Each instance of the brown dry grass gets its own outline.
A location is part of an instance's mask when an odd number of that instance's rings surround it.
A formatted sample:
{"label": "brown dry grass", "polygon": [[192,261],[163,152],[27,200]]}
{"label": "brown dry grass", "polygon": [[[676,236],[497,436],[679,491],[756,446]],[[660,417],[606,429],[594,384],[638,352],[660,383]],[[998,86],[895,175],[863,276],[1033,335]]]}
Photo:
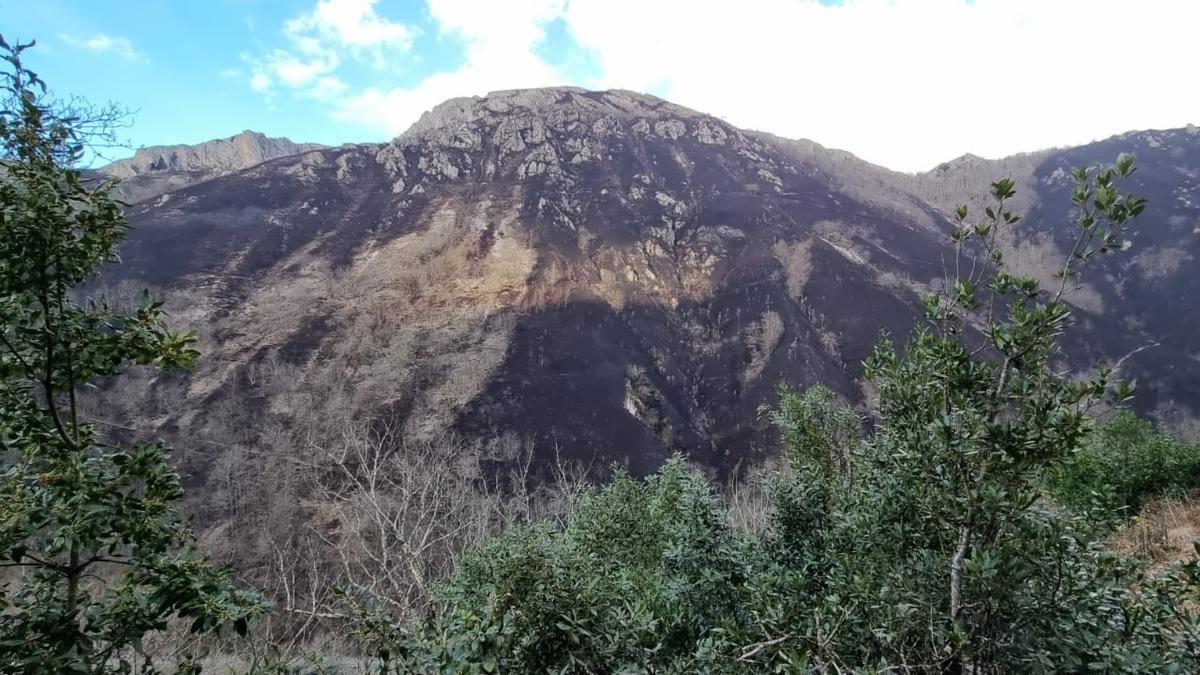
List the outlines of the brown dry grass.
{"label": "brown dry grass", "polygon": [[785,332],[785,327],[781,316],[773,310],[767,310],[759,321],[754,322],[745,330],[745,338],[750,356],[750,360],[741,374],[743,385],[747,385],[759,378],[779,344]]}
{"label": "brown dry grass", "polygon": [[1152,280],[1160,280],[1175,274],[1186,266],[1192,264],[1192,258],[1187,250],[1180,248],[1162,247],[1143,250],[1135,259],[1135,263],[1141,270],[1145,278]]}
{"label": "brown dry grass", "polygon": [[[1044,289],[1056,289],[1059,284],[1057,273],[1067,259],[1068,253],[1060,249],[1050,236],[1042,233],[1031,240],[1019,240],[1011,236],[1011,230],[1001,230],[1000,244],[1006,249],[1006,268],[1010,273],[1036,278]],[[1066,298],[1068,302],[1086,311],[1097,314],[1103,314],[1104,308],[1103,297],[1094,285],[1078,282],[1068,288]]]}
{"label": "brown dry grass", "polygon": [[811,247],[812,241],[809,239],[797,242],[780,241],[773,246],[773,252],[785,271],[788,291],[793,298],[797,298],[803,295],[804,289],[812,270]]}
{"label": "brown dry grass", "polygon": [[1112,538],[1111,543],[1115,550],[1136,555],[1146,560],[1152,569],[1162,569],[1176,562],[1188,561],[1195,557],[1194,541],[1200,537],[1200,489],[1181,499],[1160,498],[1146,504],[1138,515],[1131,523]]}
{"label": "brown dry grass", "polygon": [[302,415],[314,406],[334,407],[353,416],[387,403],[399,392],[416,392],[412,413],[427,426],[447,423],[453,409],[476,395],[505,354],[512,323],[496,316],[521,303],[538,258],[516,227],[515,216],[519,193],[461,206],[446,203],[433,210],[427,227],[386,242],[368,244],[348,267],[336,269],[320,253],[317,241],[276,267],[235,312],[213,320],[222,336],[201,346],[207,355],[190,382],[190,394],[195,400],[225,387],[262,355],[275,353],[293,341],[304,341],[313,321],[322,324],[324,331],[305,360],[282,377],[265,378],[280,386],[264,389],[270,411],[280,416]]}

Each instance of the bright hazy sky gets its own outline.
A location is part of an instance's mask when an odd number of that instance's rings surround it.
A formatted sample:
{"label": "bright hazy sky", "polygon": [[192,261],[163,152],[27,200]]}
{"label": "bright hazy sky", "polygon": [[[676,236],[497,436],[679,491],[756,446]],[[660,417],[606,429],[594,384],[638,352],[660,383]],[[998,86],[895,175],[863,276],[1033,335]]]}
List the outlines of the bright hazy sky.
{"label": "bright hazy sky", "polygon": [[719,116],[736,125],[815,140],[898,170],[922,170],[967,152],[989,157],[1087,141],[1134,129],[1177,127],[1200,122],[1200,86],[1197,79],[1200,0],[525,0],[0,0],[0,32],[7,38],[40,41],[27,60],[58,92],[120,102],[139,111],[128,134],[134,145],[199,142],[248,129],[321,143],[385,140],[406,129],[422,112],[448,97],[485,94],[489,90],[562,84],[644,91]]}

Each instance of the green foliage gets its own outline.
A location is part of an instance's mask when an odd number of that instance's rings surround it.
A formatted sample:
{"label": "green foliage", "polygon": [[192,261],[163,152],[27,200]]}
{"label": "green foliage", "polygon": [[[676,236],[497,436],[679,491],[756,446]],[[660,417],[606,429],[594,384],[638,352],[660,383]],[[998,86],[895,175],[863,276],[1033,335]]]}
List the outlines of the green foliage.
{"label": "green foliage", "polygon": [[832,391],[821,385],[815,385],[799,395],[784,385],[779,392],[779,406],[772,416],[783,437],[785,455],[793,465],[812,463],[847,474],[851,471],[860,435],[859,420],[853,409],[841,402]]}
{"label": "green foliage", "polygon": [[457,575],[443,591],[448,607],[443,616],[425,628],[417,645],[399,640],[385,618],[360,605],[360,633],[374,638],[375,649],[397,662],[396,672],[445,672],[449,673],[636,672],[675,668],[675,672],[691,672],[704,638],[745,619],[748,543],[727,526],[724,510],[705,479],[674,458],[656,475],[642,483],[622,474],[601,490],[584,496],[563,529],[538,524],[510,531],[464,559]]}
{"label": "green foliage", "polygon": [[1156,430],[1152,424],[1130,412],[1122,412],[1090,436],[1080,451],[1071,457],[1057,469],[1051,487],[1051,493],[1056,501],[1081,513],[1094,514],[1103,520],[1113,523],[1135,513],[1149,497],[1178,494],[1200,485],[1200,445],[1188,444]]}
{"label": "green foliage", "polygon": [[184,495],[180,478],[161,443],[118,448],[99,437],[78,411],[77,390],[101,378],[117,376],[125,364],[152,364],[165,368],[187,367],[195,360],[194,336],[173,331],[164,324],[160,305],[148,299],[133,313],[121,313],[98,301],[76,302],[77,288],[115,258],[114,249],[128,231],[119,206],[112,198],[114,181],[88,187],[74,168],[85,149],[85,130],[97,120],[43,102],[45,85],[20,62],[27,45],[10,46],[0,38],[9,69],[4,75],[4,106],[0,114],[0,397],[0,446],[4,468],[0,483],[0,565],[8,575],[0,591],[0,673],[81,673],[128,672],[135,660],[143,672],[155,672],[148,656],[138,654],[143,636],[175,617],[187,621],[196,633],[210,633],[227,624],[242,632],[261,609],[254,595],[232,588],[229,571],[189,555],[190,533],[172,506]]}

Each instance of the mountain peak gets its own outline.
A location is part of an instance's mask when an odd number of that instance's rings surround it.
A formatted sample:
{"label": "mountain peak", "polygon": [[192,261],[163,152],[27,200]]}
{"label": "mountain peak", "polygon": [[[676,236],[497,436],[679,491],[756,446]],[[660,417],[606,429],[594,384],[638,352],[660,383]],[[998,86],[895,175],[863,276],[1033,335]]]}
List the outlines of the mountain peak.
{"label": "mountain peak", "polygon": [[143,147],[137,150],[133,157],[115,162],[100,169],[102,173],[124,179],[151,173],[176,172],[210,172],[227,173],[247,168],[267,160],[323,147],[317,144],[305,143],[295,143],[286,138],[272,138],[254,130],[245,130],[229,138],[216,139],[192,145],[185,144]]}
{"label": "mountain peak", "polygon": [[98,173],[121,179],[120,192],[123,199],[132,203],[158,196],[214,178],[236,172],[277,158],[323,148],[321,144],[295,143],[286,138],[273,138],[252,130],[245,130],[235,135],[191,145],[182,144],[144,147],[137,150],[133,157],[117,161],[98,169]]}
{"label": "mountain peak", "polygon": [[377,158],[411,188],[415,177],[407,175],[405,164],[413,165],[428,178],[449,179],[473,175],[488,179],[506,174],[522,178],[538,175],[552,181],[592,162],[612,158],[614,149],[651,140],[674,144],[740,147],[755,144],[739,130],[721,120],[649,95],[623,90],[591,91],[570,86],[493,91],[485,96],[453,98],[435,107],[380,152]]}
{"label": "mountain peak", "polygon": [[965,153],[965,154],[940,164],[933,168],[930,172],[948,172],[970,166],[977,166],[985,164],[989,161],[978,155],[971,153]]}
{"label": "mountain peak", "polygon": [[495,125],[507,117],[538,117],[548,123],[593,121],[605,117],[626,122],[638,119],[693,118],[708,117],[693,110],[666,101],[651,95],[624,90],[593,91],[580,88],[564,86],[493,91],[484,96],[459,97],[450,99],[425,112],[399,139],[418,138],[424,139],[461,128]]}

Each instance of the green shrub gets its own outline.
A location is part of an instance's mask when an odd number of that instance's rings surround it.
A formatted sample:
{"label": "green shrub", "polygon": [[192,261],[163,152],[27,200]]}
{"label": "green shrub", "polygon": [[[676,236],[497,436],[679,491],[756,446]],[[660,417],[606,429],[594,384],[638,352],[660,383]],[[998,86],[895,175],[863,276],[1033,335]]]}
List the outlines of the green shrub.
{"label": "green shrub", "polygon": [[1157,496],[1178,495],[1200,485],[1200,444],[1188,444],[1156,430],[1151,422],[1140,419],[1132,412],[1122,412],[1091,435],[1083,447],[1057,470],[1051,484],[1051,493],[1057,502],[1081,513],[1089,513],[1106,522],[1114,522],[1136,513],[1147,499]]}
{"label": "green shrub", "polygon": [[721,628],[738,623],[746,612],[748,561],[753,558],[753,543],[728,527],[724,508],[706,480],[675,457],[644,483],[622,474],[602,489],[584,496],[562,530],[543,524],[516,528],[466,556],[454,578],[442,591],[448,611],[425,628],[415,646],[397,638],[390,630],[374,630],[388,656],[398,655],[399,671],[429,669],[444,672],[582,673],[641,672],[638,668],[692,663],[700,644]]}
{"label": "green shrub", "polygon": [[[199,635],[218,634],[226,625],[243,634],[264,608],[256,594],[236,588],[231,568],[214,565],[194,554],[194,537],[176,508],[183,495],[182,480],[162,442],[121,445],[101,436],[78,408],[78,392],[135,364],[171,369],[189,367],[196,359],[195,336],[168,329],[160,305],[147,297],[139,308],[126,313],[97,300],[79,301],[80,289],[112,261],[129,227],[113,194],[115,181],[88,186],[77,168],[91,133],[112,122],[111,112],[53,103],[42,81],[22,65],[22,53],[33,44],[9,44],[0,36],[0,56],[6,65],[0,76],[0,574],[0,673],[157,673],[153,656],[143,649],[144,639],[178,620]],[[184,673],[199,670],[186,654],[174,654],[172,669]]]}

